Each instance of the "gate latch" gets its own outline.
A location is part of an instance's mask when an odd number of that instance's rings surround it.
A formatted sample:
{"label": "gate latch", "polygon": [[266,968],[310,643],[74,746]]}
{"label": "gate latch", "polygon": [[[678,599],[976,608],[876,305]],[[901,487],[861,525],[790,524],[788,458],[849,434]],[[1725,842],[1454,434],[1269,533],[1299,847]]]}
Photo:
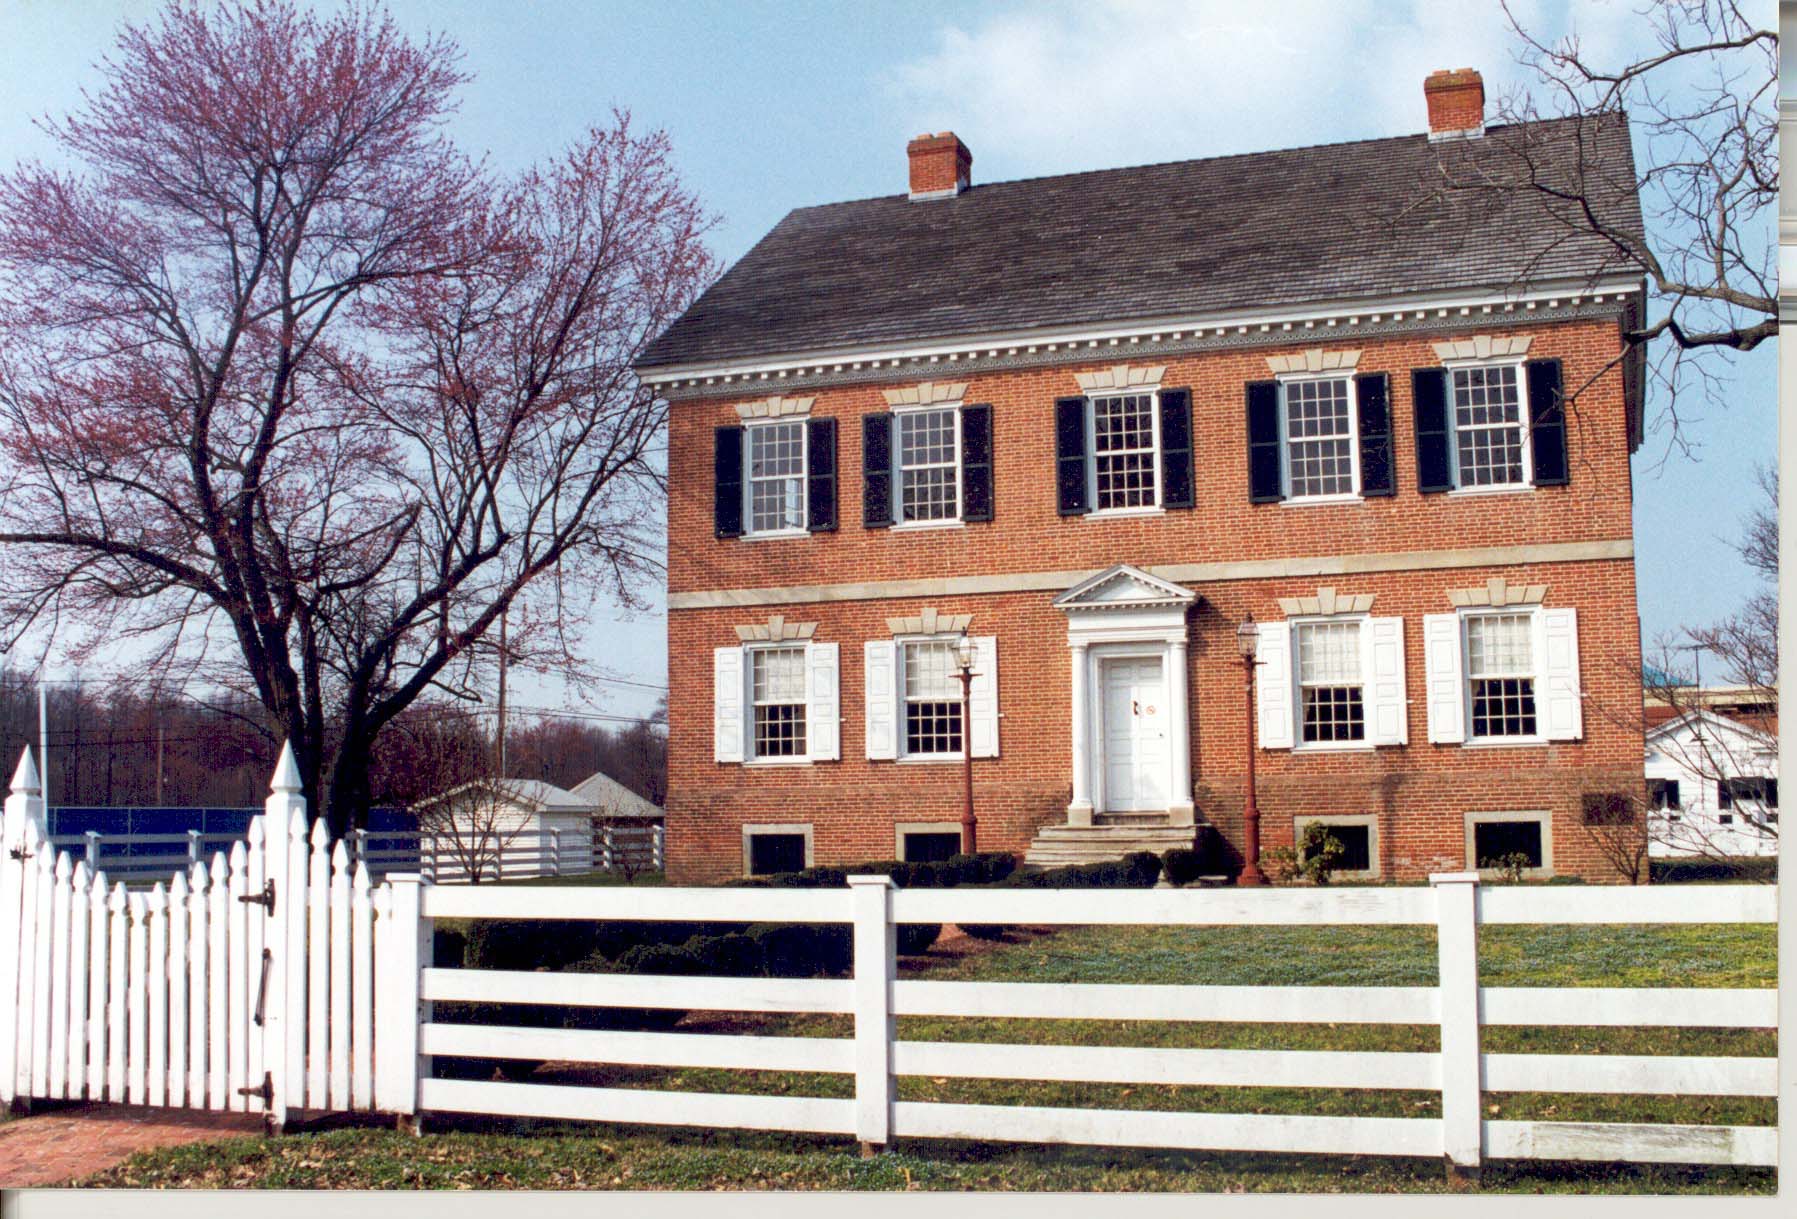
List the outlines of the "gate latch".
{"label": "gate latch", "polygon": [[275,886],[272,879],[266,881],[260,893],[239,895],[239,900],[245,903],[264,905],[271,916],[274,912],[275,906]]}

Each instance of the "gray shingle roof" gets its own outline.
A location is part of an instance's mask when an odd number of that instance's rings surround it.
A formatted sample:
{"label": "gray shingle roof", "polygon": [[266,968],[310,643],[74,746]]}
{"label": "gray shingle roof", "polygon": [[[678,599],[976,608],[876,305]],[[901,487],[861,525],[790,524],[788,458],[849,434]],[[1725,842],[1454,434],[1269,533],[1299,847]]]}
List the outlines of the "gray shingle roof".
{"label": "gray shingle roof", "polygon": [[1433,143],[1419,135],[979,185],[953,199],[914,203],[902,195],[797,209],[790,213],[644,352],[637,366],[644,369],[1016,331],[1459,289],[1488,288],[1630,270],[1608,242],[1574,231],[1539,194],[1514,191],[1443,190],[1444,168],[1458,182],[1514,177],[1524,156],[1554,179],[1607,183],[1603,211],[1634,234],[1643,231],[1625,116],[1591,121],[1565,119],[1489,129],[1484,138]]}

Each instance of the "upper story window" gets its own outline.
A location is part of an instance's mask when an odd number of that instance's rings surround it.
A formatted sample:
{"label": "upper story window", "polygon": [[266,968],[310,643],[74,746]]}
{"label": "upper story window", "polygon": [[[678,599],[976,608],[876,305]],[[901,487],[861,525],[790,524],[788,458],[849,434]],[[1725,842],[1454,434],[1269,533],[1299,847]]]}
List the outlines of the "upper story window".
{"label": "upper story window", "polygon": [[1453,369],[1452,374],[1456,485],[1463,488],[1515,487],[1528,485],[1528,433],[1518,366],[1510,364]]}
{"label": "upper story window", "polygon": [[1154,393],[1095,397],[1091,399],[1092,465],[1091,478],[1098,512],[1155,507],[1159,505],[1159,431]]}
{"label": "upper story window", "polygon": [[806,756],[806,650],[804,646],[754,648],[749,651],[751,704],[753,709],[751,758],[790,758]]}
{"label": "upper story window", "polygon": [[909,640],[900,644],[902,655],[901,673],[904,714],[903,754],[907,755],[960,755],[963,743],[962,701],[954,641],[950,639]]}
{"label": "upper story window", "polygon": [[895,461],[899,488],[897,524],[959,520],[961,500],[960,407],[950,407],[896,412],[897,438]]}
{"label": "upper story window", "polygon": [[1300,743],[1311,744],[1362,742],[1366,739],[1365,688],[1362,666],[1361,622],[1357,620],[1335,621],[1300,621],[1293,625],[1300,698]]}
{"label": "upper story window", "polygon": [[1287,497],[1294,499],[1351,496],[1358,493],[1354,399],[1350,379],[1343,377],[1293,380],[1282,383],[1284,404],[1283,425]]}
{"label": "upper story window", "polygon": [[1534,612],[1469,615],[1465,621],[1467,680],[1470,709],[1470,734],[1473,739],[1511,737],[1533,738],[1538,736],[1536,697],[1537,674],[1534,641]]}
{"label": "upper story window", "polygon": [[755,534],[806,530],[806,449],[804,420],[790,420],[749,426],[746,430],[748,446],[748,533]]}

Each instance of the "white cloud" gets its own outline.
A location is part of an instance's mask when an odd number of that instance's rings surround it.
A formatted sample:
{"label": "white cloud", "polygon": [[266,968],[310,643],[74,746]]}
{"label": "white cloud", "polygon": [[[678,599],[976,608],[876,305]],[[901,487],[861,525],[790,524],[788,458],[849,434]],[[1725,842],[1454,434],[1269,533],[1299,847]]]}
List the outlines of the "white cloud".
{"label": "white cloud", "polygon": [[[1385,0],[1288,0],[1253,6],[1234,0],[1111,0],[1105,2],[1028,6],[937,30],[932,50],[898,67],[886,83],[911,133],[953,129],[974,151],[977,181],[1410,133],[1427,126],[1421,81],[1434,69],[1471,66],[1484,72],[1489,98],[1520,79],[1511,37],[1496,2],[1401,5]],[[1586,2],[1572,12],[1591,49],[1615,46],[1638,20],[1629,5]],[[1525,24],[1559,30],[1567,18],[1562,6],[1525,0],[1515,7]]]}

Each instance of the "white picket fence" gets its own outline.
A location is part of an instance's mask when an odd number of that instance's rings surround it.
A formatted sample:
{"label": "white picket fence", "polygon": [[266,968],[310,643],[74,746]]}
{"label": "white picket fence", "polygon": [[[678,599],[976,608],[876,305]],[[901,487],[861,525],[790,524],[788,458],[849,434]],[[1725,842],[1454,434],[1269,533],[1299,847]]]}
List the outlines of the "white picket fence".
{"label": "white picket fence", "polygon": [[[896,890],[886,877],[858,876],[838,890],[445,886],[408,874],[371,886],[366,861],[351,871],[345,846],[307,828],[297,775],[286,754],[248,842],[148,893],[127,891],[48,847],[28,752],[6,803],[5,856],[0,858],[0,1098],[77,1098],[264,1112],[277,1129],[296,1110],[376,1110],[391,1114],[462,1113],[845,1134],[873,1146],[919,1137],[1239,1151],[1438,1156],[1469,1172],[1486,1160],[1518,1158],[1774,1166],[1776,1127],[1487,1119],[1482,1091],[1774,1097],[1776,1058],[1490,1053],[1480,1046],[1483,1026],[1776,1028],[1775,989],[1491,987],[1478,983],[1478,930],[1482,924],[1769,924],[1777,918],[1773,886],[1482,888],[1475,872],[1436,876],[1429,888],[1132,891]],[[1432,986],[1238,986],[935,981],[897,978],[897,927],[903,924],[1433,926],[1438,938],[1438,981]],[[849,979],[773,979],[520,972],[435,967],[430,947],[438,918],[839,923],[852,927],[853,973]],[[1431,1052],[1232,1050],[910,1041],[897,1038],[898,1016],[1437,1025],[1440,1048]],[[1204,1113],[901,1101],[898,1077],[1437,1091],[1439,1118]],[[853,1098],[711,1093],[433,1077],[434,1056],[843,1074],[853,1077]],[[437,1001],[746,1012],[839,1013],[853,1017],[851,1037],[801,1037],[507,1027],[436,1022]]]}

